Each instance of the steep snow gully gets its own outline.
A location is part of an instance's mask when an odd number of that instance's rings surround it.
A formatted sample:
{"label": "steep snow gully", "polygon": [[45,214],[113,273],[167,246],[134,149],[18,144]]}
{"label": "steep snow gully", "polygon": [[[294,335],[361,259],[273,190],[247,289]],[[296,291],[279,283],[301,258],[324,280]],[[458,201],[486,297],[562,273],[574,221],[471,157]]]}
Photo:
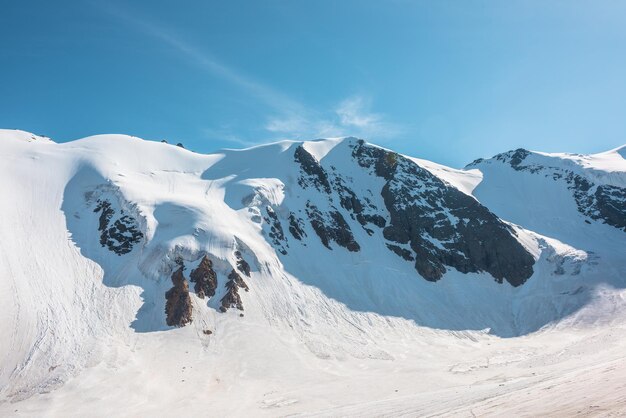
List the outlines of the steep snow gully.
{"label": "steep snow gully", "polygon": [[[189,400],[206,399],[215,404],[215,412],[236,415],[309,413],[362,415],[357,389],[337,389],[346,381],[362,383],[401,368],[398,378],[371,395],[376,402],[366,414],[465,414],[470,405],[482,405],[485,413],[497,413],[483,401],[497,395],[507,406],[512,392],[493,386],[492,370],[518,390],[535,388],[580,364],[596,371],[610,363],[619,374],[625,370],[618,354],[626,317],[626,163],[623,148],[592,155],[542,153],[519,149],[474,162],[460,170],[405,156],[355,138],[289,141],[204,156],[181,148],[122,135],[103,135],[62,143],[21,131],[0,130],[0,179],[5,196],[0,203],[0,303],[3,307],[0,382],[0,413],[71,415],[107,401],[107,394],[94,396],[90,387],[119,385],[153,361],[155,383],[133,394],[118,394],[129,406],[124,415],[150,411],[142,400],[159,395],[165,414],[178,403],[154,385],[171,381],[195,382],[203,392],[181,395]],[[439,409],[415,391],[399,396],[390,386],[407,384],[418,375],[429,376],[434,386],[419,391],[438,390],[453,410]],[[584,362],[574,347],[605,340],[604,357]],[[232,384],[248,391],[249,399],[233,407]],[[610,410],[623,408],[625,400],[606,390],[598,395],[614,403]],[[458,385],[474,385],[462,396],[453,395]],[[543,362],[546,372],[522,373]],[[328,397],[323,387],[346,395]],[[541,411],[540,402],[526,412]]]}

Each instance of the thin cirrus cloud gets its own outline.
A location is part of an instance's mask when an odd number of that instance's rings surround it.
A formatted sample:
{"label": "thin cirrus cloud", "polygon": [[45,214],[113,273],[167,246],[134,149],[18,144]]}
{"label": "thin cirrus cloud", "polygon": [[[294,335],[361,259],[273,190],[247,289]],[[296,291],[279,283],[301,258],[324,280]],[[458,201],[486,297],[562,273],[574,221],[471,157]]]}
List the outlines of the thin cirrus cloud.
{"label": "thin cirrus cloud", "polygon": [[317,137],[357,136],[368,138],[374,138],[379,141],[394,138],[402,132],[401,126],[388,121],[383,114],[375,113],[371,110],[372,99],[361,95],[354,95],[343,100],[328,114],[322,116],[310,115],[306,116],[300,115],[289,115],[285,117],[272,117],[264,128],[269,131],[290,138],[299,139]]}
{"label": "thin cirrus cloud", "polygon": [[371,112],[371,107],[372,99],[361,96],[353,96],[341,102],[335,111],[339,118],[342,125],[348,128],[355,128],[365,135],[372,135],[383,138],[393,137],[399,135],[402,131],[401,127],[396,124],[389,122],[383,114]]}
{"label": "thin cirrus cloud", "polygon": [[[162,42],[178,51],[212,76],[218,77],[232,84],[268,108],[272,115],[268,118],[263,128],[272,137],[260,140],[285,139],[304,139],[325,137],[356,136],[383,141],[395,137],[403,131],[399,125],[389,122],[385,116],[371,111],[372,99],[361,95],[350,96],[342,101],[330,112],[320,112],[309,107],[274,88],[258,81],[223,63],[210,53],[178,37],[167,28],[152,22],[111,3],[92,3],[101,10],[134,28],[139,30],[145,35]],[[221,139],[243,145],[252,145],[259,142],[241,138],[238,134],[222,129],[206,128],[205,133],[209,136],[218,135]]]}
{"label": "thin cirrus cloud", "polygon": [[356,96],[347,99],[340,103],[336,110],[342,124],[346,126],[352,126],[361,129],[366,129],[379,126],[382,118],[380,115],[363,111],[368,107],[368,103],[362,96]]}

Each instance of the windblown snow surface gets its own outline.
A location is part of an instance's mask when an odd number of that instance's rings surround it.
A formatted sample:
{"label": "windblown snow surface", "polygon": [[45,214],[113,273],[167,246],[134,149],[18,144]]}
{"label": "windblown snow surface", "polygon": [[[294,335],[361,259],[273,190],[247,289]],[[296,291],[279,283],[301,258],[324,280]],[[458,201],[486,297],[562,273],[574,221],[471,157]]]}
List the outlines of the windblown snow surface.
{"label": "windblown snow surface", "polygon": [[[384,180],[355,163],[355,146],[371,146],[352,138],[279,143],[203,156],[175,146],[122,135],[100,135],[61,144],[23,131],[0,130],[0,416],[416,416],[566,416],[585,415],[614,416],[626,413],[626,227],[619,226],[626,206],[626,153],[623,148],[596,155],[550,154],[521,150],[474,162],[463,171],[389,153],[425,170],[444,184],[474,198],[499,218],[534,261],[530,278],[516,287],[481,270],[464,273],[446,264],[444,276],[432,282],[419,275],[414,264],[390,250],[382,228],[355,219],[338,201],[335,184],[345,184],[373,210],[390,222],[380,191]],[[164,309],[173,271],[183,265],[186,279],[204,255],[211,259],[218,280],[215,296],[202,299],[191,289],[192,322],[182,327],[167,327]],[[353,236],[347,245],[324,244],[308,218],[337,210]],[[241,274],[250,291],[238,290],[244,310],[219,308],[228,288],[228,276],[242,258],[250,267],[250,276]],[[302,176],[302,167],[293,158],[300,146],[328,176],[333,187],[323,196],[323,176]],[[410,254],[409,244],[397,244],[400,254]],[[448,215],[453,225],[465,222]],[[431,240],[438,249],[447,244]]]}

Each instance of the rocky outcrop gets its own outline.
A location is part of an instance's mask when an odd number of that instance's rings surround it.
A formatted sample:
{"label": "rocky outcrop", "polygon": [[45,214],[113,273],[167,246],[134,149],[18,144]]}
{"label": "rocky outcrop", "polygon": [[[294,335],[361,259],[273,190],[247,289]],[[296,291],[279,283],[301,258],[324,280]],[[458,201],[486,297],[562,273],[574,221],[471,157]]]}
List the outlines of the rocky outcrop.
{"label": "rocky outcrop", "polygon": [[343,208],[353,213],[357,214],[362,212],[364,208],[364,205],[354,191],[349,188],[345,183],[345,181],[342,177],[335,175],[333,182],[333,187],[339,196],[340,204]]}
{"label": "rocky outcrop", "polygon": [[166,301],[166,306],[165,310],[166,316],[166,322],[168,326],[182,327],[192,322],[192,305],[190,296],[188,283],[183,274],[184,267],[180,266],[171,276],[173,287],[165,293]]}
{"label": "rocky outcrop", "polygon": [[596,185],[583,177],[570,172],[567,176],[562,176],[568,184],[568,188],[572,191],[579,212],[591,219],[601,221],[616,228],[626,231],[626,188],[609,185]]}
{"label": "rocky outcrop", "polygon": [[[521,171],[526,168],[522,165],[523,161],[530,155],[530,151],[520,148],[513,151],[508,152],[510,153],[501,154],[495,158],[500,158],[504,161],[508,161],[512,167],[516,170]],[[533,168],[530,169],[533,170]]]}
{"label": "rocky outcrop", "polygon": [[377,214],[361,213],[357,213],[356,218],[360,224],[364,226],[368,224],[372,224],[380,228],[385,228],[387,220],[382,216]]}
{"label": "rocky outcrop", "polygon": [[333,188],[339,196],[340,205],[345,209],[351,213],[352,218],[357,220],[370,235],[374,232],[365,226],[372,224],[382,229],[386,224],[385,218],[378,213],[378,208],[372,204],[366,196],[359,198],[355,192],[347,186],[345,180],[339,175],[334,175]]}
{"label": "rocky outcrop", "polygon": [[312,186],[321,191],[323,191],[327,194],[331,194],[331,189],[328,175],[317,160],[301,145],[296,148],[294,155],[295,161],[299,163],[302,170],[302,172],[298,180],[299,185],[304,188]]}
{"label": "rocky outcrop", "polygon": [[247,292],[249,289],[247,285],[238,273],[234,270],[232,270],[228,277],[228,281],[226,285],[226,293],[221,300],[221,304],[220,311],[225,313],[228,309],[233,308],[243,311],[243,305],[239,293],[239,289],[243,289]]}
{"label": "rocky outcrop", "polygon": [[[353,234],[354,220],[370,235],[374,235],[376,228],[380,228],[388,249],[403,259],[412,262],[417,272],[427,280],[435,281],[441,278],[449,267],[465,273],[486,271],[499,282],[507,281],[514,286],[520,286],[533,274],[534,258],[517,239],[515,230],[492,213],[475,199],[465,194],[405,157],[358,140],[350,140],[353,160],[367,172],[384,180],[382,188],[375,192],[367,189],[355,193],[353,178],[338,172],[334,166],[325,167],[301,145],[295,148],[294,159],[301,169],[297,181],[300,187],[319,194],[319,201],[307,200],[304,210],[311,226],[324,246],[332,250],[332,242],[352,252],[360,251],[361,247]],[[279,253],[286,254],[289,246],[275,208],[267,206],[265,220],[269,227],[268,236]],[[302,220],[289,211],[289,232],[294,239],[304,242],[305,231]],[[519,149],[501,157],[521,171],[529,151]],[[382,197],[384,207],[377,208],[367,197],[377,193]]]}
{"label": "rocky outcrop", "polygon": [[143,237],[143,233],[139,229],[136,220],[121,210],[119,216],[115,219],[116,212],[109,201],[98,199],[94,212],[100,214],[98,219],[99,223],[98,229],[100,232],[100,244],[116,254],[120,256],[128,253],[133,250],[133,245],[139,243]]}
{"label": "rocky outcrop", "polygon": [[293,237],[298,240],[302,240],[303,238],[307,236],[304,230],[304,226],[303,221],[295,216],[294,213],[290,213],[289,220],[289,230]]}
{"label": "rocky outcrop", "polygon": [[306,208],[310,221],[311,225],[323,244],[327,248],[332,249],[329,242],[333,241],[340,246],[345,248],[352,252],[359,252],[360,246],[355,240],[349,225],[339,211],[335,210],[326,213],[322,213],[317,207],[310,202],[307,202]]}
{"label": "rocky outcrop", "polygon": [[266,208],[266,212],[267,216],[263,218],[269,227],[268,235],[275,247],[281,254],[286,255],[287,253],[286,247],[288,246],[286,240],[282,226],[280,221],[276,213],[272,207],[268,205]]}
{"label": "rocky outcrop", "polygon": [[412,252],[409,250],[398,245],[390,244],[388,243],[386,244],[387,248],[388,248],[399,256],[408,261],[414,261],[415,259]]}
{"label": "rocky outcrop", "polygon": [[622,188],[608,185],[597,186],[596,192],[594,193],[595,201],[595,208],[598,214],[591,214],[590,217],[597,219],[601,219],[608,224],[626,232],[626,188]]}
{"label": "rocky outcrop", "polygon": [[[409,159],[392,152],[366,144],[358,140],[352,155],[361,167],[372,170],[374,174],[387,180],[381,192],[385,205],[390,216],[390,221],[383,231],[384,237],[391,242],[390,250],[407,260],[414,258],[416,271],[428,281],[435,281],[441,278],[448,265],[464,273],[484,271],[489,273],[499,282],[505,280],[514,286],[522,285],[533,273],[534,258],[515,237],[515,231],[472,197],[447,184]],[[408,245],[414,255],[397,244]]]}
{"label": "rocky outcrop", "polygon": [[212,261],[205,255],[196,269],[191,272],[190,277],[191,282],[195,283],[194,290],[197,296],[202,299],[214,296],[217,286],[217,276],[213,268]]}
{"label": "rocky outcrop", "polygon": [[[351,228],[339,210],[333,206],[335,197],[332,192],[335,191],[339,197],[339,205],[351,213],[352,218],[356,215],[363,226],[371,220],[380,221],[371,216],[364,214],[364,205],[353,191],[347,187],[343,178],[337,175],[329,175],[317,160],[301,145],[296,148],[294,155],[295,161],[299,163],[301,170],[297,183],[303,188],[312,188],[324,194],[331,206],[331,210],[323,212],[315,205],[309,201],[306,205],[306,212],[312,227],[324,245],[331,250],[330,242],[334,242],[352,252],[360,251],[360,246],[354,238]],[[301,221],[291,212],[289,229],[294,238],[301,240],[305,234]],[[371,235],[372,230],[366,229]]]}
{"label": "rocky outcrop", "polygon": [[235,251],[235,255],[236,259],[237,269],[248,277],[250,277],[251,272],[250,267],[250,266],[247,262],[243,257],[240,251]]}

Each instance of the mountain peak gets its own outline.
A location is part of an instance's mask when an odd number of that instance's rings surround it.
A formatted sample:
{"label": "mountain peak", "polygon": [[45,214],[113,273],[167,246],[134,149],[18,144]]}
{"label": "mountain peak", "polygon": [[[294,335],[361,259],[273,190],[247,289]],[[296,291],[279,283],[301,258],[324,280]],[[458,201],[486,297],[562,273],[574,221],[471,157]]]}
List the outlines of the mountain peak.
{"label": "mountain peak", "polygon": [[26,131],[14,129],[0,129],[0,136],[4,139],[25,142],[53,143],[53,141],[48,137],[31,133]]}
{"label": "mountain peak", "polygon": [[626,144],[611,150],[607,151],[607,153],[616,153],[622,157],[624,159],[626,159]]}

